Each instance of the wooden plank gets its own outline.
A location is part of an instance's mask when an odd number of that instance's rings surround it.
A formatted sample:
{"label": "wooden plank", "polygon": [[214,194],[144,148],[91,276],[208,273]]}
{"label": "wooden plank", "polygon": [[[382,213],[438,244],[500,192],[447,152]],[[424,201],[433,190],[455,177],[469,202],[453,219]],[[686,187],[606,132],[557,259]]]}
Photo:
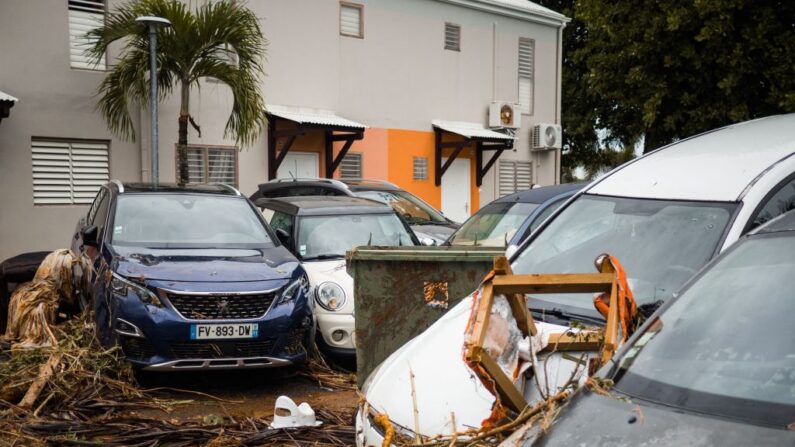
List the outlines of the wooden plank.
{"label": "wooden plank", "polygon": [[473,338],[470,342],[470,344],[479,348],[483,346],[487,329],[488,329],[488,322],[491,312],[491,308],[493,300],[493,288],[491,283],[487,282],[483,286],[480,296],[479,304],[471,333]]}
{"label": "wooden plank", "polygon": [[[528,309],[527,303],[524,294],[510,294],[506,295],[514,316],[520,329],[525,336],[537,334],[537,329],[533,318]],[[495,257],[494,264],[494,270],[497,275],[510,275],[514,274],[506,256]]]}
{"label": "wooden plank", "polygon": [[41,366],[38,376],[31,384],[23,398],[19,403],[19,407],[26,408],[31,408],[41,393],[44,387],[54,373],[60,363],[62,355],[61,353],[53,353],[49,358],[47,362]]}
{"label": "wooden plank", "polygon": [[620,316],[618,310],[618,285],[614,281],[610,295],[608,315],[605,327],[605,339],[602,353],[601,362],[604,365],[609,361],[615,352],[618,346],[618,329]]}
{"label": "wooden plank", "polygon": [[576,334],[570,333],[562,333],[550,334],[548,345],[540,352],[573,351],[596,351],[600,349],[602,342],[602,335],[596,331],[582,331]]}
{"label": "wooden plank", "polygon": [[614,275],[607,273],[596,273],[592,274],[540,274],[496,276],[493,281],[494,293],[498,294],[529,293],[576,293],[607,292],[611,290]]}
{"label": "wooden plank", "polygon": [[502,402],[511,409],[516,412],[521,412],[528,404],[521,393],[496,362],[484,351],[477,347],[480,366],[485,370],[494,381],[497,392]]}

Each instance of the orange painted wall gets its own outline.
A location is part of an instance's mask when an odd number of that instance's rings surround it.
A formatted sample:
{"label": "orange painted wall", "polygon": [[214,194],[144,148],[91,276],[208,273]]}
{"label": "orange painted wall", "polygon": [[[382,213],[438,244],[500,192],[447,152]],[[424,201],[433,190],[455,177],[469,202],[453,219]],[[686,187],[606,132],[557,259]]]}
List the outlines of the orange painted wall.
{"label": "orange painted wall", "polygon": [[[434,151],[435,143],[434,132],[394,129],[388,129],[388,180],[420,197],[436,208],[441,210],[441,187],[435,186]],[[467,148],[460,153],[458,157],[469,158],[471,167],[470,180],[471,189],[470,194],[471,208],[473,212],[479,208],[479,193],[475,183],[475,157],[473,148]],[[428,180],[418,181],[413,179],[413,157],[426,157],[428,161]],[[443,152],[443,156],[448,156],[452,149],[447,149]]]}
{"label": "orange painted wall", "polygon": [[[388,176],[388,129],[381,129],[369,128],[364,133],[363,140],[355,141],[349,150],[349,153],[362,153],[362,178],[387,180]],[[334,154],[337,155],[345,142],[338,142],[334,144]],[[339,178],[340,173],[339,168],[335,173],[335,178]]]}

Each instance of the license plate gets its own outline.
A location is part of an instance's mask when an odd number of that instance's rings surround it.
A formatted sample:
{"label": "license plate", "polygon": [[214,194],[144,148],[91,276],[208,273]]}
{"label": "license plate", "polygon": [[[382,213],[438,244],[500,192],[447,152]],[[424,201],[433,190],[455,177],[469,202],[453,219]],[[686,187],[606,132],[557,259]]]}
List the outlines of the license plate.
{"label": "license plate", "polygon": [[247,338],[256,338],[258,335],[258,324],[254,323],[252,324],[197,324],[191,325],[191,339],[224,339]]}

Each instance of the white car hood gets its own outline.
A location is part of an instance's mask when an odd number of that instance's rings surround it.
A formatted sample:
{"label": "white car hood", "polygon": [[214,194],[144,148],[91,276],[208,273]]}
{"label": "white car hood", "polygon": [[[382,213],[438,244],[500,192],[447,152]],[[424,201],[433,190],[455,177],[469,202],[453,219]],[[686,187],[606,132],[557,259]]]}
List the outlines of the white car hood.
{"label": "white car hood", "polygon": [[[321,283],[330,281],[336,283],[341,286],[346,295],[346,301],[341,310],[332,313],[339,314],[354,314],[353,278],[347,273],[344,259],[334,259],[334,260],[302,262],[302,265],[307,273],[312,290],[312,295],[314,300],[314,290]],[[315,305],[316,312],[329,313],[329,312]]]}
{"label": "white car hood", "polygon": [[[495,399],[463,361],[464,334],[471,310],[472,296],[463,300],[429,328],[393,354],[372,374],[365,385],[364,393],[367,401],[374,410],[386,414],[393,423],[415,432],[428,436],[454,433],[451,414],[455,412],[455,424],[458,431],[480,427],[483,420],[489,417]],[[413,374],[420,425],[418,431],[414,424],[412,394],[410,374]],[[552,333],[565,332],[568,328],[540,322],[535,323],[540,332]]]}

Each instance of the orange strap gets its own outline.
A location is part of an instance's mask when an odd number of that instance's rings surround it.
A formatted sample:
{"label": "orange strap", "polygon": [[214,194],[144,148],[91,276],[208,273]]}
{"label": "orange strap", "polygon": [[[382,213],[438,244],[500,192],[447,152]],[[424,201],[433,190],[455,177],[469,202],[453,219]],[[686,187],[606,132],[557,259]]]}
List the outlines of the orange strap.
{"label": "orange strap", "polygon": [[[622,329],[622,336],[625,342],[635,329],[633,323],[637,316],[637,306],[632,292],[628,284],[626,273],[623,267],[615,256],[609,255],[604,257],[603,262],[609,262],[615,271],[616,279],[618,287],[618,313],[620,322]],[[608,317],[610,297],[608,293],[600,293],[594,297],[594,305],[597,311],[606,318]]]}

